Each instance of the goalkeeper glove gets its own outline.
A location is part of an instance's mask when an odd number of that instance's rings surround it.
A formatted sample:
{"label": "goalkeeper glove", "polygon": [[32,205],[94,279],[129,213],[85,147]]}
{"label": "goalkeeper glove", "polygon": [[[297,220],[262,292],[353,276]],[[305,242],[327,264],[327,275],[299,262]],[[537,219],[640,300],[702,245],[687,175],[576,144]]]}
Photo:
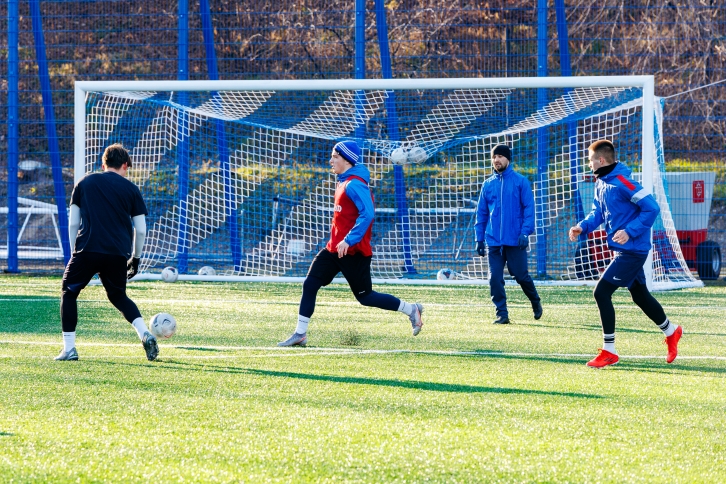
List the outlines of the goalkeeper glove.
{"label": "goalkeeper glove", "polygon": [[476,250],[479,256],[484,257],[486,256],[486,247],[484,242],[482,241],[477,241],[477,245]]}
{"label": "goalkeeper glove", "polygon": [[129,280],[134,277],[138,272],[138,270],[140,259],[141,258],[133,257],[127,261],[127,279]]}
{"label": "goalkeeper glove", "polygon": [[518,239],[518,245],[519,249],[524,250],[528,248],[529,244],[528,236],[526,235],[520,235]]}

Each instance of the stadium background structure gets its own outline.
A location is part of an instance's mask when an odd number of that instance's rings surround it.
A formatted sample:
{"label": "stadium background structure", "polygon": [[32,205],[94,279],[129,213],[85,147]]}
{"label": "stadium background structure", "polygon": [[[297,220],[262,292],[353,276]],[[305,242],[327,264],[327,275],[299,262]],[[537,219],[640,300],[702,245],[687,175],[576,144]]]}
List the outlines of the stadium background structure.
{"label": "stadium background structure", "polygon": [[[63,254],[67,258],[65,213],[72,183],[72,84],[74,80],[140,79],[269,79],[477,77],[510,77],[559,75],[656,74],[656,94],[668,96],[724,78],[726,14],[716,3],[707,6],[695,1],[679,6],[650,6],[645,2],[622,0],[591,7],[584,2],[542,1],[489,2],[486,7],[466,0],[450,5],[424,0],[393,2],[338,1],[319,6],[313,2],[276,2],[274,9],[266,2],[246,2],[242,8],[231,2],[217,2],[31,1],[10,0],[0,7],[8,26],[0,31],[0,43],[7,45],[8,58],[0,60],[0,78],[6,79],[7,101],[0,99],[0,175],[5,183],[0,188],[8,213],[2,227],[8,271],[60,271],[63,265],[62,258],[17,259],[18,233],[23,233],[22,245],[54,247],[59,233]],[[722,246],[724,237],[724,179],[725,85],[720,84],[673,98],[665,104],[664,139],[667,166],[677,171],[713,171],[716,175],[707,233]],[[19,197],[57,206],[58,233],[52,213],[39,211],[40,220],[23,231],[19,226]]]}

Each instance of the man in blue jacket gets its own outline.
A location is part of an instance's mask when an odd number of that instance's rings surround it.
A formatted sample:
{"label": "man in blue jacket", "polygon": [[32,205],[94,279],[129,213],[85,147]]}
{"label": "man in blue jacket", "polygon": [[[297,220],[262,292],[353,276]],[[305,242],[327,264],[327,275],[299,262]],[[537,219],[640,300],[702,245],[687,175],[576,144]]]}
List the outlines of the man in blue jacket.
{"label": "man in blue jacket", "polygon": [[506,324],[510,323],[506,302],[506,294],[504,286],[504,267],[506,263],[509,272],[519,284],[532,305],[535,320],[541,318],[543,310],[541,301],[527,267],[527,250],[529,243],[528,236],[534,232],[534,199],[529,182],[525,177],[515,172],[510,166],[511,150],[507,145],[501,144],[492,149],[492,163],[495,173],[485,181],[482,187],[478,203],[476,225],[477,254],[482,257],[487,256],[489,265],[489,278],[491,298],[496,308],[497,319],[494,324]]}
{"label": "man in blue jacket", "polygon": [[634,301],[641,309],[665,334],[668,348],[667,363],[673,362],[677,355],[677,346],[683,332],[681,327],[671,323],[660,304],[648,291],[643,267],[651,248],[651,229],[660,211],[659,207],[653,196],[631,177],[631,170],[615,160],[614,144],[608,140],[598,140],[589,146],[589,166],[597,178],[592,210],[587,217],[569,230],[570,241],[577,241],[579,236],[591,232],[604,223],[609,248],[614,254],[613,260],[603,273],[593,293],[599,310],[603,333],[604,346],[596,357],[586,364],[591,367],[600,368],[617,363],[619,359],[615,346],[615,314],[611,295],[620,287],[627,287]]}

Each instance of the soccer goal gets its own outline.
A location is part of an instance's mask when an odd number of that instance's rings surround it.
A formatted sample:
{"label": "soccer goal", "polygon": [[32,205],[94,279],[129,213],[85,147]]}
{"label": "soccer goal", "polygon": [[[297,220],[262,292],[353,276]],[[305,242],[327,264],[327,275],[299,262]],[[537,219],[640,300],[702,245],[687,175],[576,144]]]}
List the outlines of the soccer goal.
{"label": "soccer goal", "polygon": [[278,280],[303,278],[311,261],[328,239],[336,181],[327,164],[335,141],[353,138],[361,145],[376,202],[372,272],[376,281],[432,282],[443,268],[449,283],[485,283],[488,263],[475,253],[474,230],[478,194],[483,181],[491,175],[490,152],[494,144],[507,143],[512,149],[512,167],[530,179],[536,199],[536,233],[530,239],[530,271],[538,280],[559,284],[580,284],[596,280],[611,258],[601,230],[572,244],[566,230],[590,211],[594,184],[587,165],[587,146],[599,137],[613,140],[619,160],[629,166],[660,203],[661,212],[652,232],[654,247],[646,269],[652,288],[663,289],[699,285],[683,259],[668,203],[661,132],[661,105],[654,96],[653,76],[386,80],[260,81],[141,81],[77,82],[75,86],[75,178],[100,169],[102,153],[106,145],[120,141],[130,150],[133,166],[128,175],[141,189],[149,210],[147,238],[140,267],[142,276],[157,277],[165,266],[176,266],[182,279]]}

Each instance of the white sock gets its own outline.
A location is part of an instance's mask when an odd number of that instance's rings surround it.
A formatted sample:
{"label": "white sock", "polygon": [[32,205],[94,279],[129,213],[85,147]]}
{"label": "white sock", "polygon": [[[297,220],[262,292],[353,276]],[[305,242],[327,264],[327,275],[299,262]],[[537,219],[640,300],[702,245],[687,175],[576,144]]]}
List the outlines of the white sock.
{"label": "white sock", "polygon": [[69,351],[73,348],[75,347],[75,339],[76,335],[75,331],[73,332],[62,332],[63,338],[64,348],[64,352],[68,352]]}
{"label": "white sock", "polygon": [[401,300],[399,306],[398,311],[403,313],[409,316],[411,315],[414,309],[414,308],[413,304],[405,302],[406,301]]}
{"label": "white sock", "polygon": [[310,319],[309,317],[305,317],[301,315],[299,315],[296,329],[295,333],[300,334],[305,334],[307,331]]}
{"label": "white sock", "polygon": [[674,324],[671,323],[667,317],[663,324],[662,322],[659,326],[659,327],[663,332],[666,337],[668,337],[672,335],[676,330],[678,326]]}
{"label": "white sock", "polygon": [[144,333],[148,331],[148,329],[142,317],[139,317],[134,320],[131,324],[135,329],[138,335],[140,340],[143,341],[143,337]]}
{"label": "white sock", "polygon": [[612,334],[603,334],[604,343],[603,345],[603,349],[609,352],[617,355],[617,352],[615,348],[615,335],[614,333]]}

